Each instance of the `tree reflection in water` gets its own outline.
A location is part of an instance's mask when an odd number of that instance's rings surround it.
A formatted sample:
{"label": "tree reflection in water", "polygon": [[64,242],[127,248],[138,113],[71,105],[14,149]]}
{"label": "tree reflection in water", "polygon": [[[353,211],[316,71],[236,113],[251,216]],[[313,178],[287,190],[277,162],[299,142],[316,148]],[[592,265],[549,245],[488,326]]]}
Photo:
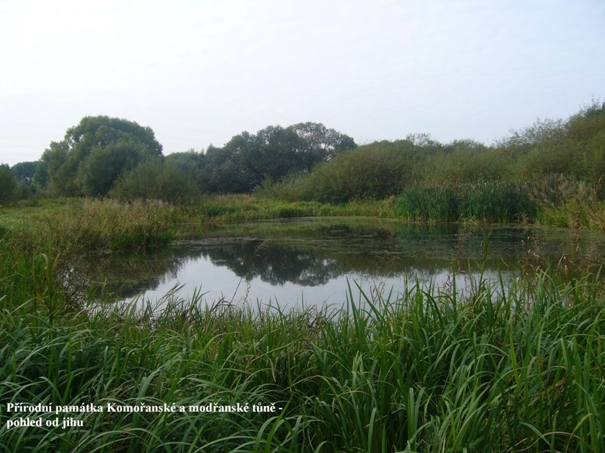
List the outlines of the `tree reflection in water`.
{"label": "tree reflection in water", "polygon": [[[130,298],[144,291],[154,290],[170,282],[176,282],[187,267],[200,260],[206,260],[216,269],[222,269],[248,282],[258,279],[275,287],[290,284],[303,288],[325,285],[340,277],[353,275],[379,279],[396,278],[405,275],[413,279],[428,280],[451,269],[453,263],[458,269],[471,272],[481,268],[496,275],[500,271],[509,273],[517,268],[538,250],[542,257],[557,260],[564,255],[577,262],[589,260],[600,263],[605,253],[604,238],[577,235],[529,228],[497,228],[493,229],[461,227],[457,225],[407,225],[396,222],[381,222],[376,220],[357,222],[339,220],[279,224],[279,229],[267,224],[215,233],[210,237],[187,240],[168,250],[160,252],[87,257],[80,260],[77,267],[92,285],[108,284],[124,298]],[[211,276],[199,275],[199,285]],[[489,247],[485,247],[485,240],[489,240]]]}

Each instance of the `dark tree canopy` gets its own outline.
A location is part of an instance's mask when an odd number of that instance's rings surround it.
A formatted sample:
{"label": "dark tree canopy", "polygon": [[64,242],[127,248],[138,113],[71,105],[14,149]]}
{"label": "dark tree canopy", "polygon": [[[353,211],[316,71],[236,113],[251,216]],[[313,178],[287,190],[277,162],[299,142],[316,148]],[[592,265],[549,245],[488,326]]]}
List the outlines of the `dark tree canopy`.
{"label": "dark tree canopy", "polygon": [[333,129],[329,129],[320,123],[307,122],[293,125],[288,128],[294,132],[300,137],[302,145],[299,152],[304,163],[306,171],[310,171],[314,166],[321,162],[330,160],[338,153],[351,149],[356,148],[356,144],[352,138]]}
{"label": "dark tree canopy", "polygon": [[106,195],[119,175],[123,172],[131,169],[144,159],[162,156],[162,146],[156,139],[152,129],[124,119],[112,118],[106,116],[84,117],[79,124],[67,130],[64,140],[52,143],[42,156],[42,164],[36,170],[35,180],[43,186],[48,186],[52,195],[73,196],[87,195],[91,196]]}
{"label": "dark tree canopy", "polygon": [[183,152],[176,152],[165,156],[165,161],[173,164],[183,171],[187,173],[196,171],[200,171],[205,165],[205,161],[206,155],[202,152],[197,152],[193,149]]}
{"label": "dark tree canopy", "polygon": [[70,149],[76,153],[88,154],[93,147],[103,147],[116,142],[123,141],[133,141],[143,144],[151,155],[156,156],[162,156],[162,145],[155,139],[155,135],[153,131],[150,127],[142,127],[138,123],[118,118],[110,118],[106,116],[84,117],[79,124],[67,130],[65,139]]}
{"label": "dark tree canopy", "polygon": [[203,172],[203,189],[208,192],[223,193],[235,193],[250,192],[259,187],[267,180],[279,181],[291,173],[307,172],[320,162],[328,161],[340,152],[357,147],[353,139],[332,129],[328,129],[320,123],[301,123],[284,128],[279,126],[269,126],[253,134],[245,132],[235,136],[221,148],[209,147]]}
{"label": "dark tree canopy", "polygon": [[13,200],[15,196],[15,192],[17,188],[17,181],[13,173],[10,168],[7,164],[0,164],[0,204],[5,204],[9,203]]}
{"label": "dark tree canopy", "polygon": [[137,142],[122,140],[103,146],[94,146],[87,158],[83,160],[80,166],[80,178],[82,185],[82,190],[85,195],[90,196],[104,195],[109,192],[117,178],[123,173],[134,168],[148,154],[147,150],[143,144]]}
{"label": "dark tree canopy", "polygon": [[172,165],[180,170],[192,182],[200,189],[203,185],[203,169],[206,163],[206,155],[202,152],[197,152],[192,149],[188,151],[172,153],[165,157],[165,163]]}
{"label": "dark tree canopy", "polygon": [[18,163],[11,167],[11,170],[15,176],[18,181],[24,181],[29,187],[33,183],[36,170],[37,166],[39,162],[34,160],[33,162],[24,162]]}

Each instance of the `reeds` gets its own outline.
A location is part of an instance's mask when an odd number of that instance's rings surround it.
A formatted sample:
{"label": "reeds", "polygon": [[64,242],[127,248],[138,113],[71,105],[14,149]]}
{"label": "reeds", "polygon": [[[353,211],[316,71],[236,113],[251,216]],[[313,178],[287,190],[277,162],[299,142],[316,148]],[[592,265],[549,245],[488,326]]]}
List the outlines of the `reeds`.
{"label": "reeds", "polygon": [[[338,311],[310,306],[286,313],[277,306],[240,307],[202,304],[200,293],[185,301],[174,291],[155,307],[140,304],[116,305],[109,300],[76,306],[68,304],[61,286],[53,280],[55,259],[41,256],[11,255],[3,247],[0,278],[0,444],[4,451],[150,452],[155,451],[324,451],[420,451],[603,452],[605,443],[605,314],[603,285],[593,276],[563,280],[550,271],[523,277],[510,285],[476,282],[470,291],[430,291],[418,284],[404,294],[368,295],[353,285],[346,296],[348,308]],[[7,411],[8,403],[30,405],[93,405],[105,408],[103,412],[27,415],[45,420],[70,418],[83,422],[82,426],[7,429],[7,422],[24,415]],[[177,407],[177,412],[110,412],[109,407],[145,407],[165,405]],[[248,404],[249,412],[206,412],[199,407],[227,406]],[[276,412],[252,412],[252,405],[274,407]]]}
{"label": "reeds", "polygon": [[536,217],[537,207],[531,196],[531,184],[527,183],[496,181],[489,181],[465,184],[458,184],[446,183],[431,185],[414,185],[405,189],[397,200],[396,211],[398,215],[413,220],[436,221],[465,221],[469,220],[491,222],[515,222],[532,220]]}
{"label": "reeds", "polygon": [[599,230],[605,230],[605,205],[603,201],[602,183],[592,184],[574,179],[566,178],[561,175],[554,175],[543,178],[533,185],[532,198],[539,207],[537,221],[544,224],[568,228],[579,228]]}
{"label": "reeds", "polygon": [[350,216],[394,217],[394,212],[392,208],[392,200],[372,201],[361,201],[339,204],[322,203],[317,201],[286,201],[253,195],[210,196],[194,206],[180,208],[180,212],[186,212],[190,219],[199,223],[216,223],[221,224],[247,221],[305,217]]}
{"label": "reeds", "polygon": [[58,202],[44,203],[40,206],[13,208],[9,214],[8,222],[1,218],[1,223],[7,225],[6,231],[12,239],[20,242],[22,248],[42,250],[52,249],[57,253],[65,254],[95,251],[111,251],[135,248],[149,248],[165,245],[170,242],[179,213],[175,207],[162,201],[138,201],[131,203],[121,203],[116,200],[85,199],[81,200],[71,199]]}

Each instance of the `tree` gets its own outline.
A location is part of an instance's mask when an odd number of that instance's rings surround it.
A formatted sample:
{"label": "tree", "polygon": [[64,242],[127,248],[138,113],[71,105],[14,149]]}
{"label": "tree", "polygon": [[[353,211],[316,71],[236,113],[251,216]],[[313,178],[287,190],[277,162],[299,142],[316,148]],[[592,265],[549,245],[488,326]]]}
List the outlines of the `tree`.
{"label": "tree", "polygon": [[354,139],[333,129],[329,129],[320,123],[307,122],[293,125],[288,128],[295,133],[301,140],[299,152],[304,163],[306,171],[310,172],[313,167],[319,163],[325,161],[329,161],[339,153],[357,147]]}
{"label": "tree", "polygon": [[34,180],[35,172],[39,161],[34,161],[32,162],[24,162],[18,163],[11,167],[11,170],[15,176],[18,181],[24,181],[27,185],[31,186]]}
{"label": "tree", "polygon": [[87,195],[91,196],[106,195],[118,176],[146,158],[162,157],[162,147],[156,139],[152,129],[124,119],[112,118],[106,116],[84,117],[78,125],[68,129],[63,140],[59,142],[52,142],[42,156],[43,164],[36,169],[35,180],[44,185],[48,184],[51,194],[61,196],[74,196]]}
{"label": "tree", "polygon": [[15,177],[9,166],[6,164],[0,164],[0,204],[7,204],[14,200],[15,196],[15,192],[17,187],[17,182]]}
{"label": "tree", "polygon": [[209,192],[232,193],[250,192],[260,187],[265,180],[280,181],[289,174],[294,173],[307,172],[321,161],[328,161],[342,151],[356,147],[352,138],[317,123],[301,123],[285,128],[278,126],[269,126],[253,134],[245,132],[235,136],[222,148],[210,147],[206,154],[206,164],[202,172],[204,189]]}
{"label": "tree", "polygon": [[303,144],[299,136],[291,129],[278,126],[270,126],[257,132],[256,136],[250,135],[248,141],[240,150],[243,161],[246,167],[253,176],[251,184],[252,190],[260,186],[265,178],[269,177],[274,181],[279,181],[289,173],[304,170],[304,164],[300,150]]}
{"label": "tree", "polygon": [[121,140],[104,146],[94,146],[87,158],[82,162],[79,168],[80,178],[84,195],[93,197],[107,194],[112,187],[117,178],[123,173],[133,169],[142,159],[146,154],[146,150],[143,144],[127,140]]}
{"label": "tree", "polygon": [[304,165],[298,152],[301,146],[300,139],[293,131],[277,126],[270,126],[259,131],[256,135],[245,132],[235,136],[222,148],[210,147],[206,154],[206,165],[203,172],[204,186],[209,192],[230,193],[237,193],[250,192],[259,187],[265,179],[270,178],[275,181],[280,180],[290,172],[303,170]]}
{"label": "tree", "polygon": [[35,162],[24,162],[18,163],[11,167],[10,169],[14,176],[17,184],[14,194],[14,199],[22,199],[30,197],[35,192],[35,188],[33,185],[34,177],[38,162],[34,161]]}
{"label": "tree", "polygon": [[168,164],[172,164],[177,168],[193,182],[199,187],[201,188],[203,183],[203,178],[202,173],[203,169],[206,164],[206,156],[203,151],[201,152],[197,152],[192,149],[191,150],[184,152],[171,153],[165,157],[165,162]]}

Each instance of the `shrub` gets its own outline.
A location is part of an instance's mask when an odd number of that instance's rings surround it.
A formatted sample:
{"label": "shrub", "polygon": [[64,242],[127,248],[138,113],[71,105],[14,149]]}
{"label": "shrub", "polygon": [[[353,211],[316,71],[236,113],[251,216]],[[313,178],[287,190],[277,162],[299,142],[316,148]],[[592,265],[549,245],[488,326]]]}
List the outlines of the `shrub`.
{"label": "shrub", "polygon": [[499,149],[490,149],[481,144],[465,141],[458,141],[448,146],[454,150],[447,153],[441,153],[429,158],[421,170],[425,180],[437,182],[444,182],[469,183],[481,180],[497,180],[509,178],[513,162],[509,153]]}
{"label": "shrub", "polygon": [[400,192],[411,172],[411,165],[404,154],[393,148],[377,146],[364,146],[339,155],[329,162],[316,167],[308,177],[308,188],[314,199],[327,202],[345,202],[357,199],[383,199]]}
{"label": "shrub", "polygon": [[289,175],[281,181],[274,183],[269,177],[264,180],[261,188],[257,189],[254,194],[262,198],[268,198],[289,201],[313,200],[313,192],[310,187],[308,175],[299,173]]}
{"label": "shrub", "polygon": [[186,203],[197,197],[198,190],[194,183],[175,165],[171,163],[164,163],[158,159],[153,159],[141,163],[131,171],[119,177],[114,187],[109,195],[122,201],[146,200],[153,199],[165,201],[172,203]]}

